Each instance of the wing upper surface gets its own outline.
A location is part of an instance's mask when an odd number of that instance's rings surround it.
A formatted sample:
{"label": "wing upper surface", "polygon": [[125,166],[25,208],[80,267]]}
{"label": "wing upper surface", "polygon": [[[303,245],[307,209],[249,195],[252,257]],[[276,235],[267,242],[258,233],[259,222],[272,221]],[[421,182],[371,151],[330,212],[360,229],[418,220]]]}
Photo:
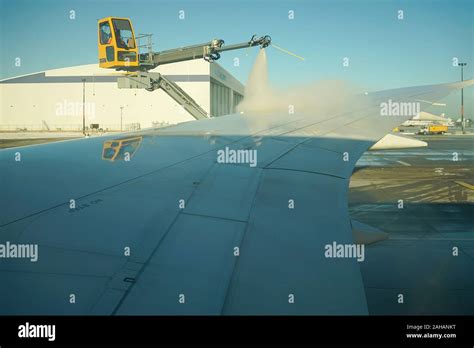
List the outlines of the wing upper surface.
{"label": "wing upper surface", "polygon": [[[120,136],[140,138],[140,145],[129,161],[103,159],[105,141],[118,140],[114,137],[89,139],[0,151],[2,161],[0,243],[33,243],[39,245],[39,259],[35,264],[19,259],[0,259],[0,273],[7,285],[0,290],[0,314],[246,314],[368,314],[358,263],[355,259],[336,260],[324,258],[324,246],[330,243],[353,243],[347,207],[348,182],[356,161],[375,142],[407,118],[380,117],[380,103],[385,100],[411,101],[421,97],[440,98],[454,89],[473,84],[467,82],[381,92],[360,97],[368,99],[353,110],[327,115],[272,115],[260,120],[252,115],[235,115]],[[258,165],[216,163],[216,152],[225,147],[237,150],[257,150]],[[21,153],[21,162],[13,160],[16,152]],[[69,298],[73,293],[78,301],[71,305]],[[290,294],[295,296],[294,304],[287,301]],[[71,199],[77,208],[70,209]],[[295,208],[289,209],[290,199]]]}

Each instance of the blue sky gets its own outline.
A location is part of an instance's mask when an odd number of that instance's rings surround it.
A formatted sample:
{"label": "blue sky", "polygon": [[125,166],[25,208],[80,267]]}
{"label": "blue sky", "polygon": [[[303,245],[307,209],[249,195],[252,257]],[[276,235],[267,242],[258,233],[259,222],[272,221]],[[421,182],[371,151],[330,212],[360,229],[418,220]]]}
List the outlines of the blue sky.
{"label": "blue sky", "polygon": [[[455,81],[461,77],[459,69],[452,66],[453,56],[467,62],[465,77],[472,78],[473,64],[474,0],[412,0],[402,1],[368,0],[351,1],[333,0],[307,0],[275,1],[249,0],[165,1],[137,0],[133,1],[95,0],[70,1],[66,0],[1,0],[1,62],[0,79],[49,69],[97,62],[96,20],[106,16],[131,17],[136,33],[154,33],[155,51],[209,41],[213,38],[223,38],[228,44],[246,41],[254,34],[270,34],[275,44],[304,57],[304,62],[270,47],[267,52],[270,80],[277,86],[294,85],[322,79],[344,79],[370,90]],[[244,84],[259,49],[225,52],[219,62]],[[466,94],[468,100],[467,111],[472,110],[472,94],[469,90]],[[22,67],[14,67],[15,57],[22,58]],[[240,57],[240,67],[233,67],[233,57]],[[73,21],[69,18],[69,10],[74,10],[77,16]],[[179,20],[179,10],[185,10],[185,20]],[[343,67],[343,57],[349,58],[349,67]],[[397,19],[399,9],[403,11],[404,19]],[[294,10],[294,19],[290,20],[287,13]]]}

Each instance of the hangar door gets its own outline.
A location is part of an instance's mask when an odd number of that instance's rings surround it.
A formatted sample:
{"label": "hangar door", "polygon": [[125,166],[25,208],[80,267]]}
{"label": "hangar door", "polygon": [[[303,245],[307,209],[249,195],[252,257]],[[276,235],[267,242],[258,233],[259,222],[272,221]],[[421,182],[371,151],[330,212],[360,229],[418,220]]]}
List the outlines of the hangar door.
{"label": "hangar door", "polygon": [[231,113],[232,108],[231,101],[231,92],[232,92],[230,88],[223,85],[212,79],[211,82],[211,91],[210,95],[211,99],[211,106],[210,111],[211,115],[215,117],[225,115]]}
{"label": "hangar door", "polygon": [[243,100],[243,96],[237,92],[235,91],[233,91],[233,101],[232,112],[234,113],[236,112],[236,108],[241,101]]}

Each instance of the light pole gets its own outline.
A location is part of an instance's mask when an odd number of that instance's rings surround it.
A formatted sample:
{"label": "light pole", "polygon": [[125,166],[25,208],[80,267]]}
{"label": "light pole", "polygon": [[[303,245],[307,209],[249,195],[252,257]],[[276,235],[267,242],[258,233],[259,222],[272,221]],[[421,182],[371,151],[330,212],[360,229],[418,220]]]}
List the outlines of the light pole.
{"label": "light pole", "polygon": [[83,85],[83,116],[83,135],[87,134],[85,132],[85,85],[86,79],[84,78],[82,79]]}
{"label": "light pole", "polygon": [[[465,134],[464,115],[463,95],[463,88],[461,88],[461,120],[462,134]],[[461,83],[463,80],[463,68],[468,64],[466,63],[458,63],[458,67],[459,65],[461,68]]]}
{"label": "light pole", "polygon": [[121,109],[120,116],[120,131],[122,131],[122,127],[123,113],[124,106],[120,106],[120,111]]}

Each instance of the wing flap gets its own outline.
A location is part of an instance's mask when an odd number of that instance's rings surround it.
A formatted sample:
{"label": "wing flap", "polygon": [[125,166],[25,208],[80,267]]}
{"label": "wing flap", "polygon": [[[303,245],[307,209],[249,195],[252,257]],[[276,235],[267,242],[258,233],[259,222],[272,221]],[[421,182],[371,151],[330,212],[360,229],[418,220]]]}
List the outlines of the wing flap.
{"label": "wing flap", "polygon": [[[252,209],[252,213],[241,246],[241,255],[238,259],[223,312],[227,314],[368,314],[364,289],[358,263],[355,259],[330,259],[325,257],[325,245],[330,244],[334,241],[338,243],[353,243],[345,196],[347,192],[347,180],[329,176],[304,172],[273,169],[265,169]],[[289,297],[292,293],[295,297],[295,303],[289,303]],[[289,208],[291,199],[294,203],[294,208]]]}

